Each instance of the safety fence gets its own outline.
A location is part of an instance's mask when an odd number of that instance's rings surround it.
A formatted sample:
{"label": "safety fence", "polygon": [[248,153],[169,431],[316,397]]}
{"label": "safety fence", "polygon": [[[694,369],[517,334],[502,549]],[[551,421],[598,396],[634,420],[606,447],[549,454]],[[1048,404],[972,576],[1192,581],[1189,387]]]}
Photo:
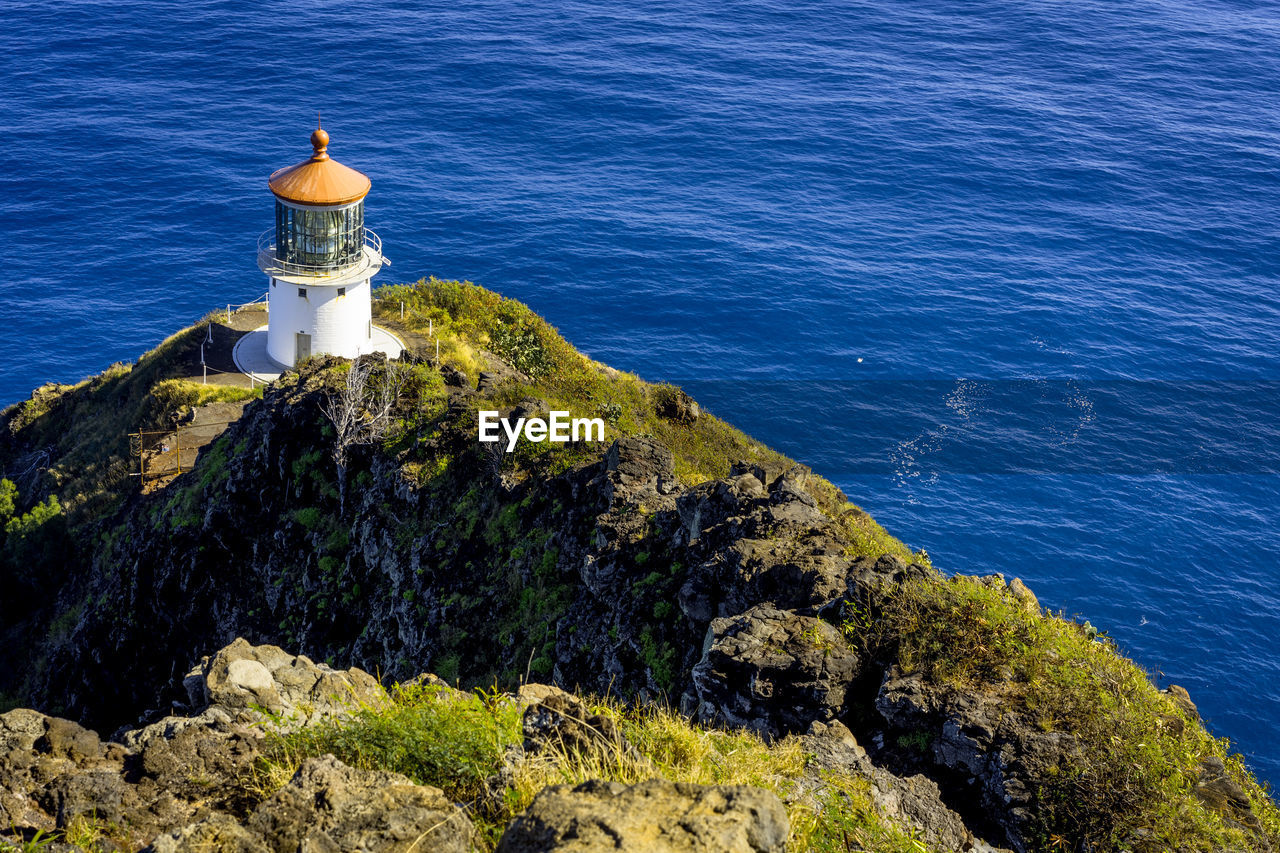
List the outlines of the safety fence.
{"label": "safety fence", "polygon": [[401,299],[398,303],[401,322],[405,319],[406,315],[415,316],[420,319],[424,319],[428,321],[427,337],[435,341],[435,350],[434,363],[437,367],[440,362],[440,342],[439,337],[434,334],[434,318],[425,315],[407,306]]}
{"label": "safety fence", "polygon": [[257,305],[269,306],[268,293],[264,292],[261,296],[256,299],[249,302],[238,304],[227,304],[226,309],[226,323],[230,326],[232,314],[245,308]]}
{"label": "safety fence", "polygon": [[129,434],[131,457],[136,458],[138,467],[130,476],[139,478],[144,492],[162,480],[178,476],[184,471],[182,456],[184,447],[189,454],[198,452],[224,431],[233,421],[217,421],[194,424],[179,425],[169,429],[155,430],[141,430]]}

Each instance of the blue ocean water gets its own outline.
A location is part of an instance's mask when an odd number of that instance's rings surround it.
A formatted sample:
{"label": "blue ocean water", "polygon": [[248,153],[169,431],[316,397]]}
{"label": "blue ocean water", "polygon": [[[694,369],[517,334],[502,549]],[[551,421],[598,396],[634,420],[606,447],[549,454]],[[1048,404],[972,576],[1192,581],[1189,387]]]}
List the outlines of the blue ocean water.
{"label": "blue ocean water", "polygon": [[0,248],[8,283],[0,303],[0,402],[15,402],[44,380],[72,381],[141,352],[214,305],[251,300],[266,290],[253,258],[256,235],[272,224],[267,174],[304,157],[317,110],[332,136],[330,153],[373,178],[366,214],[393,262],[384,282],[435,276],[470,279],[531,304],[591,356],[650,378],[683,382],[709,409],[830,476],[894,532],[950,570],[1020,575],[1048,606],[1092,620],[1162,680],[1186,685],[1216,732],[1233,738],[1263,777],[1280,782],[1280,441],[1280,297],[1276,292],[1280,238],[1280,8],[1273,4],[1211,0],[709,2],[471,2],[433,7],[383,0],[364,3],[5,1],[0,40]]}

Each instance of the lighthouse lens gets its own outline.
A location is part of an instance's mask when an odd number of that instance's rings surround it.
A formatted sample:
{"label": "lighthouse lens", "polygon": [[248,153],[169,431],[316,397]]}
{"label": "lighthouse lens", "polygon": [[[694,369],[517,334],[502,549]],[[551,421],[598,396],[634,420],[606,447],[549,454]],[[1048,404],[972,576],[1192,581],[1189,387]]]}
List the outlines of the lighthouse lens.
{"label": "lighthouse lens", "polygon": [[276,207],[276,245],[277,259],[292,264],[321,269],[333,269],[361,262],[364,241],[363,202],[337,209],[316,209],[296,208],[278,201]]}

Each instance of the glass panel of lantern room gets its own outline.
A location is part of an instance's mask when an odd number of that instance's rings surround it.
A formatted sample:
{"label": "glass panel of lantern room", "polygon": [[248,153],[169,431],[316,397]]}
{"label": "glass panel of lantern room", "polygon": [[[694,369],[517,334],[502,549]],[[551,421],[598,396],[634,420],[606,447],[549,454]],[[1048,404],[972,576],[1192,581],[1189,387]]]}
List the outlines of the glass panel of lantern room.
{"label": "glass panel of lantern room", "polygon": [[277,202],[277,251],[282,260],[307,266],[328,267],[343,266],[360,260],[364,241],[363,202],[341,209],[308,209],[296,208]]}

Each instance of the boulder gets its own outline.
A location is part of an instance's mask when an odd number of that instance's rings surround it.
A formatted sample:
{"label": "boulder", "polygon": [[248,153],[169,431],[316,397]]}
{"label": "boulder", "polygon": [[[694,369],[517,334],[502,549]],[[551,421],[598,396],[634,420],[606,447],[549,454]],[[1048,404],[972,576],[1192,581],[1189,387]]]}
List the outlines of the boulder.
{"label": "boulder", "polygon": [[45,730],[42,736],[34,742],[33,747],[37,752],[48,754],[56,758],[65,758],[77,763],[99,760],[103,755],[103,747],[97,734],[82,727],[73,721],[51,717],[45,719]]}
{"label": "boulder", "polygon": [[451,365],[446,364],[442,366],[440,371],[446,386],[457,388],[470,388],[470,383],[466,374],[459,369]]}
{"label": "boulder", "polygon": [[1021,579],[1014,577],[1007,585],[1008,590],[1012,596],[1024,609],[1033,614],[1040,615],[1041,609],[1037,598]]}
{"label": "boulder", "polygon": [[690,566],[677,598],[686,617],[696,622],[743,612],[756,604],[766,604],[811,615],[844,596],[850,562],[846,554],[847,544],[832,521],[817,509],[815,500],[799,485],[804,477],[798,466],[777,476],[766,488],[760,477],[765,475],[764,469],[748,468],[727,479],[707,482],[681,494],[676,501],[683,537],[689,545]]}
{"label": "boulder", "polygon": [[636,503],[670,493],[677,487],[674,472],[674,459],[671,451],[658,441],[648,438],[627,436],[617,439],[605,453],[605,494],[611,506]]}
{"label": "boulder", "polygon": [[877,812],[899,826],[913,827],[934,849],[950,851],[964,851],[973,848],[975,839],[961,818],[943,802],[941,790],[935,781],[922,774],[899,776],[881,768],[877,768],[872,774],[871,800]]}
{"label": "boulder", "polygon": [[860,660],[837,629],[819,619],[760,605],[736,617],[712,620],[702,658],[693,670],[697,720],[744,727],[769,737],[807,731],[813,721],[831,721],[843,708],[846,689],[859,671]]}
{"label": "boulder", "polygon": [[656,397],[655,412],[664,419],[686,424],[691,424],[696,422],[700,416],[700,408],[698,403],[683,390],[675,387],[661,387],[657,389]]}
{"label": "boulder", "polygon": [[1190,721],[1198,723],[1201,719],[1197,708],[1186,689],[1180,685],[1172,684],[1160,692],[1169,698],[1179,712]]}
{"label": "boulder", "polygon": [[[28,710],[14,710],[0,716],[0,825],[28,834],[66,827],[78,818],[86,817],[125,827],[135,849],[150,838],[161,850],[270,850],[269,840],[218,814],[244,809],[244,783],[260,751],[265,727],[291,727],[350,713],[354,707],[385,701],[385,693],[372,677],[358,669],[339,672],[271,646],[253,646],[239,639],[211,657],[183,678],[195,717],[172,716],[119,736],[124,743],[103,743],[96,734],[75,723]],[[330,827],[346,838],[346,825],[308,819],[308,826]],[[422,806],[423,794],[401,796],[403,804]],[[373,780],[372,787],[401,782],[400,778]],[[438,806],[441,799],[438,791],[428,800]],[[390,830],[376,839],[400,837]],[[314,774],[297,781],[296,787],[314,779]],[[191,824],[200,815],[209,820]]]}
{"label": "boulder", "polygon": [[474,828],[468,817],[437,788],[417,785],[401,774],[351,768],[331,755],[306,760],[288,784],[256,809],[245,828],[265,839],[267,848],[282,853],[298,850],[321,851],[361,850],[370,853],[391,853],[395,851],[430,850],[439,853],[467,853],[473,848]]}
{"label": "boulder", "polygon": [[39,791],[36,798],[43,810],[55,818],[57,826],[66,828],[76,817],[87,816],[113,823],[120,823],[127,799],[136,801],[133,791],[125,782],[118,767],[105,766],[66,772],[58,775]]}
{"label": "boulder", "polygon": [[136,730],[122,730],[114,736],[129,748],[140,749],[155,739],[172,740],[184,728],[231,730],[248,725],[264,725],[284,731],[328,719],[347,716],[361,707],[377,706],[387,701],[386,692],[370,674],[356,667],[340,672],[301,655],[293,655],[274,645],[253,646],[240,637],[188,672],[182,681],[192,716],[169,716]]}
{"label": "boulder", "polygon": [[46,831],[67,826],[76,817],[89,816],[118,822],[126,810],[137,804],[138,796],[121,778],[127,753],[119,744],[102,744],[96,734],[71,721],[44,715],[28,709],[15,709],[0,716],[0,826]]}
{"label": "boulder", "polygon": [[790,828],[784,806],[774,793],[749,786],[704,786],[654,779],[631,786],[599,781],[549,787],[538,793],[530,807],[508,827],[498,845],[498,853],[592,853],[598,851],[634,853],[783,853]]}
{"label": "boulder", "polygon": [[156,838],[142,853],[207,853],[212,850],[221,853],[274,853],[262,838],[251,833],[227,814],[215,813],[199,822],[179,829],[172,830]]}
{"label": "boulder", "polygon": [[138,760],[135,765],[144,778],[152,780],[156,787],[177,796],[192,800],[216,798],[220,796],[234,797],[240,781],[253,767],[254,761],[260,753],[263,736],[260,727],[240,725],[226,726],[214,724],[150,728],[149,735],[137,741]]}
{"label": "boulder", "polygon": [[863,556],[854,559],[848,567],[844,600],[875,606],[885,596],[894,594],[895,590],[903,584],[912,580],[936,577],[937,571],[916,563],[907,563],[898,557],[886,554],[876,558]]}
{"label": "boulder", "polygon": [[873,766],[866,751],[858,742],[848,727],[838,720],[828,722],[814,721],[801,739],[806,754],[810,756],[806,769],[818,775],[824,771],[832,771],[851,776],[867,776],[871,771]]}
{"label": "boulder", "polygon": [[225,813],[216,812],[195,823],[157,837],[147,853],[200,853],[211,850],[251,853],[337,853],[356,850],[368,853],[407,853],[412,850],[465,853],[473,849],[474,827],[462,810],[450,802],[438,788],[417,785],[400,774],[351,768],[330,755],[306,760],[283,789],[259,805],[242,825]]}
{"label": "boulder", "polygon": [[189,678],[184,681],[196,707],[214,705],[233,710],[262,710],[281,717],[286,724],[307,724],[327,717],[344,715],[360,705],[380,704],[387,696],[374,677],[359,668],[338,671],[300,655],[292,655],[273,645],[252,646],[242,638],[237,639],[201,664],[198,678]]}
{"label": "boulder", "polygon": [[1193,789],[1197,796],[1227,821],[1258,834],[1259,849],[1270,849],[1262,835],[1264,831],[1258,817],[1253,811],[1251,802],[1244,788],[1230,776],[1222,759],[1216,756],[1209,756],[1201,760],[1198,777]]}
{"label": "boulder", "polygon": [[579,700],[562,692],[547,695],[527,707],[523,715],[522,726],[525,739],[524,748],[528,753],[545,752],[572,754],[606,750],[627,750],[629,746],[613,719],[604,715],[593,713]]}
{"label": "boulder", "polygon": [[531,682],[521,684],[514,695],[515,702],[524,709],[549,697],[563,697],[569,699],[577,699],[574,696],[561,688],[551,684]]}

